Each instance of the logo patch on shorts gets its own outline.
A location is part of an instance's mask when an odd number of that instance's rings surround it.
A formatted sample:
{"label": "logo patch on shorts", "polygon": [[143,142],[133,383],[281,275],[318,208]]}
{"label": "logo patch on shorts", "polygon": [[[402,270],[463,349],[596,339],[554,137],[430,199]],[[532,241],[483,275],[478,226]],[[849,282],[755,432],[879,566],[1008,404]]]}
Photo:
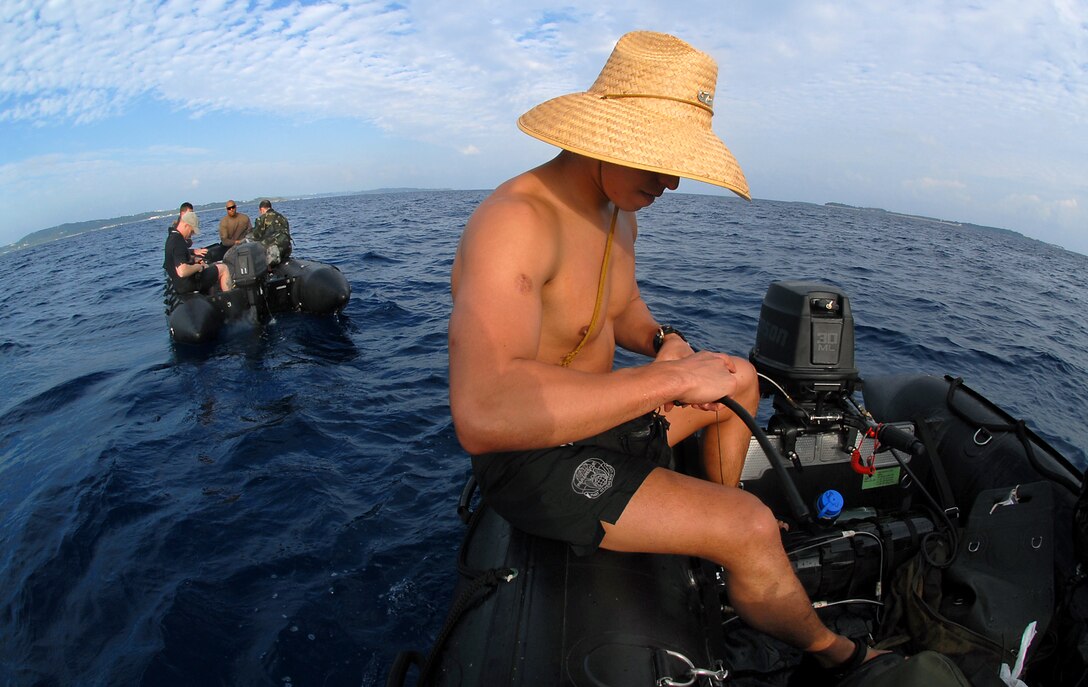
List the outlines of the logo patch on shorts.
{"label": "logo patch on shorts", "polygon": [[574,472],[572,480],[572,488],[575,493],[581,494],[591,499],[597,498],[612,486],[615,474],[615,468],[598,458],[589,458],[581,463]]}

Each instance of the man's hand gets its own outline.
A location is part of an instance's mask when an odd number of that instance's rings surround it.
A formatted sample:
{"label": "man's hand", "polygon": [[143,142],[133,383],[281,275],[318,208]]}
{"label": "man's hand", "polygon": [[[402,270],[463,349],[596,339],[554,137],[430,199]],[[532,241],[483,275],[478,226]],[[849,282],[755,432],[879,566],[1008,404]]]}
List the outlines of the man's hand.
{"label": "man's hand", "polygon": [[[727,354],[704,351],[693,353],[688,343],[677,337],[669,337],[663,345],[656,361],[662,361],[667,349],[671,346],[674,353],[681,356],[667,361],[671,365],[675,365],[690,389],[679,396],[676,400],[676,404],[689,405],[700,410],[717,411],[725,408],[717,400],[735,393],[737,386],[737,380],[735,376],[737,369],[734,359]],[[687,355],[681,354],[686,349]]]}

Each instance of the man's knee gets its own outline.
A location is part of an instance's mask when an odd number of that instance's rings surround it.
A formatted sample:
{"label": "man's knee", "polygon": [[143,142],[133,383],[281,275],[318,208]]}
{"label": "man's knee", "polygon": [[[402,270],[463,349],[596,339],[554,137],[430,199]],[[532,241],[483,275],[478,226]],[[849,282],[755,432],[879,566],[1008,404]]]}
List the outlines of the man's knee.
{"label": "man's knee", "polygon": [[779,524],[772,511],[763,503],[760,501],[752,507],[752,513],[749,521],[753,534],[753,538],[761,542],[769,540],[780,540],[781,536],[781,532]]}
{"label": "man's knee", "polygon": [[756,370],[752,364],[744,358],[734,357],[736,371],[735,376],[737,379],[738,385],[737,396],[749,396],[754,393],[758,399],[758,375]]}
{"label": "man's knee", "polygon": [[728,514],[729,521],[728,525],[733,531],[738,533],[738,544],[742,547],[756,547],[760,549],[773,545],[780,545],[781,535],[778,522],[773,513],[762,501],[748,493],[737,489],[738,498]]}

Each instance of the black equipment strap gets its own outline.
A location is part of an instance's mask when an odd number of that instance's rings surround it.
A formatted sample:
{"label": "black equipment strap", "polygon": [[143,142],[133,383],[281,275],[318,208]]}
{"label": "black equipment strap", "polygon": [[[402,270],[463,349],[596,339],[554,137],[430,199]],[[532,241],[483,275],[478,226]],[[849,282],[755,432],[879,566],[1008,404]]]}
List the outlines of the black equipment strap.
{"label": "black equipment strap", "polygon": [[959,510],[952,493],[948,477],[944,467],[932,429],[923,416],[918,416],[914,420],[916,434],[923,444],[929,457],[932,475],[937,488],[940,506],[949,517],[955,519],[959,519]]}

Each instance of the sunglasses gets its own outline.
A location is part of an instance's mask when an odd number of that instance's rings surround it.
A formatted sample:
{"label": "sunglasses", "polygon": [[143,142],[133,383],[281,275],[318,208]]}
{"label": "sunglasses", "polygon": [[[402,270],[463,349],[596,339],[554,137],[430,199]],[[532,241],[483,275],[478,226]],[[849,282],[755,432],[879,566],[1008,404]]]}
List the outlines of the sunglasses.
{"label": "sunglasses", "polygon": [[227,205],[226,210],[235,210],[236,208],[236,206],[228,206]]}

